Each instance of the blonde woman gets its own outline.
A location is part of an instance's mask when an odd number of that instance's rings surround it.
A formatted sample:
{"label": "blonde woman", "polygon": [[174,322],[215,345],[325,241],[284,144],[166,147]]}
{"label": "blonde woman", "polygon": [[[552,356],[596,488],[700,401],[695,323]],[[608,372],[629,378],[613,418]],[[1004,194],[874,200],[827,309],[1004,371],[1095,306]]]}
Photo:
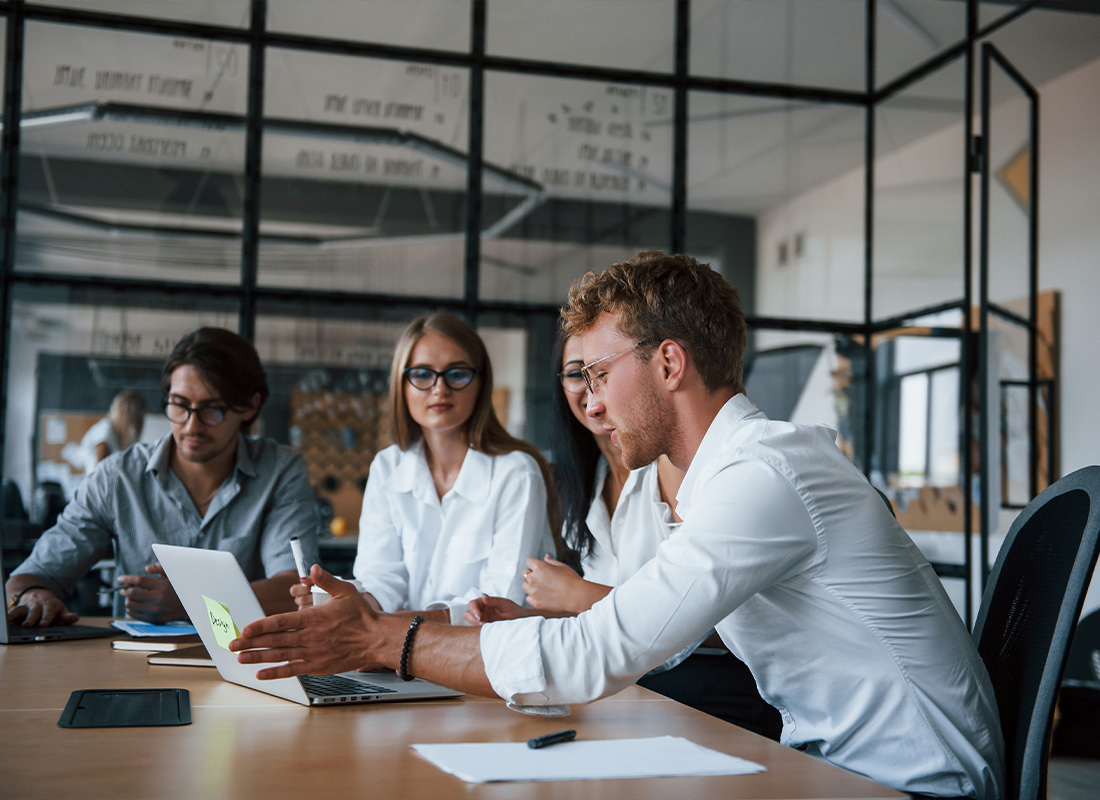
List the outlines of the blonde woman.
{"label": "blonde woman", "polygon": [[97,422],[86,432],[81,441],[80,447],[84,462],[85,475],[91,474],[102,460],[113,453],[120,452],[140,440],[147,408],[147,404],[141,392],[136,389],[130,388],[120,392],[113,398],[107,417]]}
{"label": "blonde woman", "polygon": [[[485,593],[524,602],[522,569],[526,559],[556,552],[550,521],[548,464],[533,446],[508,434],[491,407],[493,374],[484,343],[472,328],[452,315],[439,313],[416,319],[406,327],[397,344],[391,368],[389,402],[395,444],[377,454],[371,465],[360,518],[358,553],[352,570],[372,604],[382,611],[423,615],[427,620],[462,625],[467,602]],[[296,588],[292,592],[303,606],[308,590]]]}

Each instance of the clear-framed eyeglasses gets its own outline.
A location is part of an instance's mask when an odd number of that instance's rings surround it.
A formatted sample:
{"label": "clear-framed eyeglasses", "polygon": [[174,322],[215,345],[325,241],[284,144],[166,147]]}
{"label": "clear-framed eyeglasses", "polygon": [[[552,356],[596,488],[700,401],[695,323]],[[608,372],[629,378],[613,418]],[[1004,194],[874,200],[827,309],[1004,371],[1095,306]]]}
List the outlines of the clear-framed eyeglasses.
{"label": "clear-framed eyeglasses", "polygon": [[427,367],[418,366],[406,368],[403,373],[406,380],[415,388],[422,391],[427,391],[433,388],[440,376],[447,387],[454,391],[459,391],[469,386],[480,371],[474,367],[452,367],[442,371],[437,371]]}
{"label": "clear-framed eyeglasses", "polygon": [[649,338],[641,340],[630,346],[621,350],[600,358],[580,367],[580,371],[589,392],[595,394],[601,392],[606,380],[606,371],[593,371],[592,368],[642,346],[656,342],[656,339]]}

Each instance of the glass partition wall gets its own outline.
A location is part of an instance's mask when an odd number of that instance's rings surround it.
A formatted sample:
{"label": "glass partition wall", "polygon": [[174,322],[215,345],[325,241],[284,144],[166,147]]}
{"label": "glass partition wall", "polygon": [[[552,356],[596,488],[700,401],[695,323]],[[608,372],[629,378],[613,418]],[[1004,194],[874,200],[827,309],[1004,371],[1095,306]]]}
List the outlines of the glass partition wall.
{"label": "glass partition wall", "polygon": [[[773,417],[833,426],[840,446],[884,493],[945,577],[960,578],[959,611],[972,618],[972,540],[986,542],[1037,489],[1035,464],[1054,474],[1053,420],[1055,374],[1034,342],[1041,318],[1021,217],[1035,219],[1035,134],[1023,121],[1034,106],[1002,55],[986,112],[993,127],[981,139],[980,44],[1029,19],[1031,3],[921,3],[910,0],[714,0],[390,1],[134,3],[46,0],[0,3],[4,47],[3,194],[1,470],[29,505],[46,483],[70,494],[83,473],[65,454],[121,387],[135,385],[157,409],[157,363],[180,335],[205,323],[236,329],[255,341],[273,384],[260,429],[300,450],[333,535],[355,535],[362,489],[373,454],[390,441],[383,403],[392,346],[401,327],[416,314],[442,309],[466,316],[487,340],[497,379],[494,403],[509,429],[545,448],[555,366],[548,362],[559,307],[572,280],[644,249],[681,250],[708,262],[738,287],[752,332],[745,373],[748,395]],[[146,439],[167,428],[152,412]]]}

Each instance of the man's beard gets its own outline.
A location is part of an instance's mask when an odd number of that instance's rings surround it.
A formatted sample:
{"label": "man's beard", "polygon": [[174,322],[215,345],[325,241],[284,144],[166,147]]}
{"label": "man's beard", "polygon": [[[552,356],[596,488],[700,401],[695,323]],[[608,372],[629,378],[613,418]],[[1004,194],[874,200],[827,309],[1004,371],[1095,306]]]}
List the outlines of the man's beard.
{"label": "man's beard", "polygon": [[663,403],[652,383],[646,382],[622,417],[630,420],[630,427],[625,436],[622,428],[615,426],[623,463],[630,471],[651,463],[668,450],[668,444],[679,433],[679,426],[672,409],[667,403]]}

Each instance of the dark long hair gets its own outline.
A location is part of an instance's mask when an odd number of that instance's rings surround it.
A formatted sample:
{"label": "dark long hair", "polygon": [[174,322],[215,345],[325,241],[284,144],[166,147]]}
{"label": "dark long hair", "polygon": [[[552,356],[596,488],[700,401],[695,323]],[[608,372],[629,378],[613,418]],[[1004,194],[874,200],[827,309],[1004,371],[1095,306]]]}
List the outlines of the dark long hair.
{"label": "dark long hair", "polygon": [[[563,553],[563,560],[579,571],[581,559],[590,554],[594,541],[593,536],[587,525],[586,519],[594,497],[597,468],[601,454],[592,433],[574,417],[562,384],[559,380],[555,382],[552,425],[552,453],[558,502],[563,521],[562,542],[568,552]],[[553,366],[555,374],[561,371],[565,344],[569,337],[559,331],[553,347]]]}

